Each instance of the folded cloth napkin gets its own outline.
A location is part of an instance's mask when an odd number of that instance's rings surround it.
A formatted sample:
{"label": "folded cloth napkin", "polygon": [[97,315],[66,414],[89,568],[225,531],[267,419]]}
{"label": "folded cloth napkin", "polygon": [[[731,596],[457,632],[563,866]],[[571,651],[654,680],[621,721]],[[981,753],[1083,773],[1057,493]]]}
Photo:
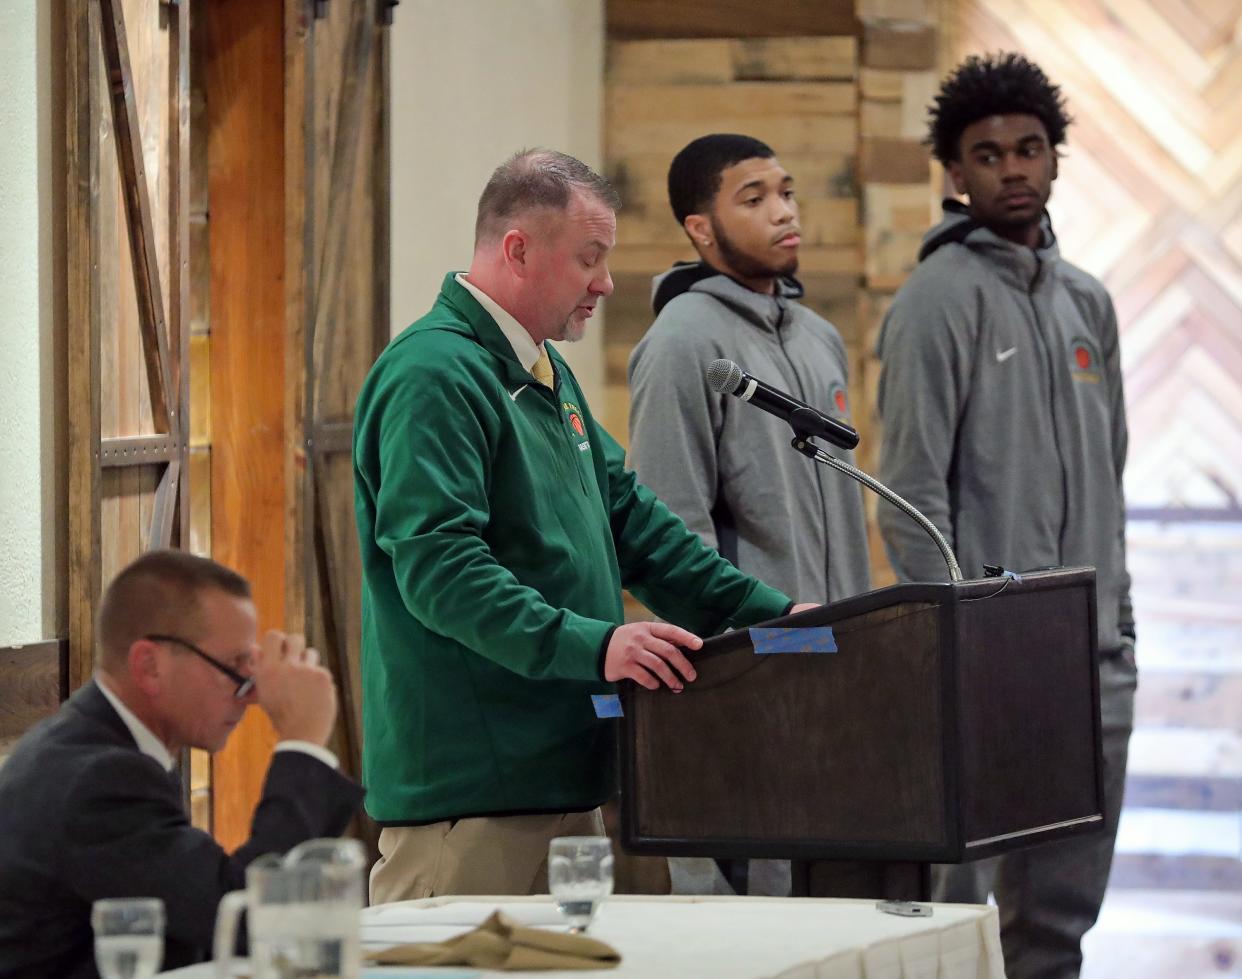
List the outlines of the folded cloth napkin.
{"label": "folded cloth napkin", "polygon": [[441,943],[417,943],[394,946],[382,951],[366,953],[366,959],[373,964],[431,966],[465,965],[492,970],[516,971],[559,970],[590,970],[616,968],[621,956],[607,944],[581,935],[560,933],[521,926],[497,910],[478,928]]}

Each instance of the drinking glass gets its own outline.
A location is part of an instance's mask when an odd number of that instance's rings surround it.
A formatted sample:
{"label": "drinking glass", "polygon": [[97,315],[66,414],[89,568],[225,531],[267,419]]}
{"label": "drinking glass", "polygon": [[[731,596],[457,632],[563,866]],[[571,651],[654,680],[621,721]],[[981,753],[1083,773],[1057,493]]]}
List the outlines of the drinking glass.
{"label": "drinking glass", "polygon": [[580,837],[559,837],[552,840],[549,847],[548,870],[549,888],[561,912],[569,921],[571,934],[585,931],[592,920],[601,902],[612,892],[614,880],[613,872],[614,862],[610,840],[606,837],[584,836]]}
{"label": "drinking glass", "polygon": [[157,898],[119,898],[94,901],[91,918],[94,935],[95,961],[102,979],[150,979],[159,969],[163,959],[164,923],[164,903]]}

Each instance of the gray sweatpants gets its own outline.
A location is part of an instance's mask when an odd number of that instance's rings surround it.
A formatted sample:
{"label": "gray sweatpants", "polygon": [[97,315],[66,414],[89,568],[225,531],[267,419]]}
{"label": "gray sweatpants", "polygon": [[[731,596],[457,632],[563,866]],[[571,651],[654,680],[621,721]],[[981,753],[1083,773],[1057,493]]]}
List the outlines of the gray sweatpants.
{"label": "gray sweatpants", "polygon": [[1101,721],[1105,775],[1105,830],[1098,834],[1043,845],[970,864],[933,866],[933,901],[982,904],[992,892],[999,908],[1003,951],[1008,979],[1077,979],[1082,963],[1081,938],[1096,922],[1108,880],[1123,796],[1129,740],[1133,725],[1137,673],[1131,650],[1100,660]]}

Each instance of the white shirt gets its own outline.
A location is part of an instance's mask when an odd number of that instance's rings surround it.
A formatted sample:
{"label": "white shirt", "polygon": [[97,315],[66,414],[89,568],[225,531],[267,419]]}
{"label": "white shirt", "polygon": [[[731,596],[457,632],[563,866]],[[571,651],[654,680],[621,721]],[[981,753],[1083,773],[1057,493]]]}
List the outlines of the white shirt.
{"label": "white shirt", "polygon": [[97,673],[95,679],[97,686],[125,724],[141,752],[157,761],[165,771],[172,771],[174,760],[164,743],[149,730],[126,706],[109,687],[107,681]]}
{"label": "white shirt", "polygon": [[468,281],[463,273],[458,273],[454,279],[472,294],[483,308],[494,320],[510,343],[519,362],[524,369],[529,372],[540,356],[539,348],[525,328],[510,314],[485,293]]}
{"label": "white shirt", "polygon": [[[166,771],[171,771],[174,765],[174,759],[163,742],[111,691],[105,678],[97,673],[95,679],[97,686],[125,724],[141,753],[153,758]],[[340,766],[335,754],[323,746],[300,740],[283,740],[276,745],[274,751],[299,751],[309,754],[335,770]]]}

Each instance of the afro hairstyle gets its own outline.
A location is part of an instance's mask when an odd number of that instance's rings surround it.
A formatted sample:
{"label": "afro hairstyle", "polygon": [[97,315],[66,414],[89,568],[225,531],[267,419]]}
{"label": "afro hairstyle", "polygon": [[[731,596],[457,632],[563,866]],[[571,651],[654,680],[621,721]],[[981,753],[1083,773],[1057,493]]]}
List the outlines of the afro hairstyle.
{"label": "afro hairstyle", "polygon": [[971,55],[945,78],[929,112],[929,141],[934,156],[944,164],[959,160],[961,134],[967,127],[980,120],[994,115],[1025,114],[1039,118],[1046,128],[1050,144],[1054,149],[1064,143],[1067,128],[1072,121],[1065,108],[1065,101],[1059,86],[1052,84],[1039,66],[1016,52],[982,56]]}

